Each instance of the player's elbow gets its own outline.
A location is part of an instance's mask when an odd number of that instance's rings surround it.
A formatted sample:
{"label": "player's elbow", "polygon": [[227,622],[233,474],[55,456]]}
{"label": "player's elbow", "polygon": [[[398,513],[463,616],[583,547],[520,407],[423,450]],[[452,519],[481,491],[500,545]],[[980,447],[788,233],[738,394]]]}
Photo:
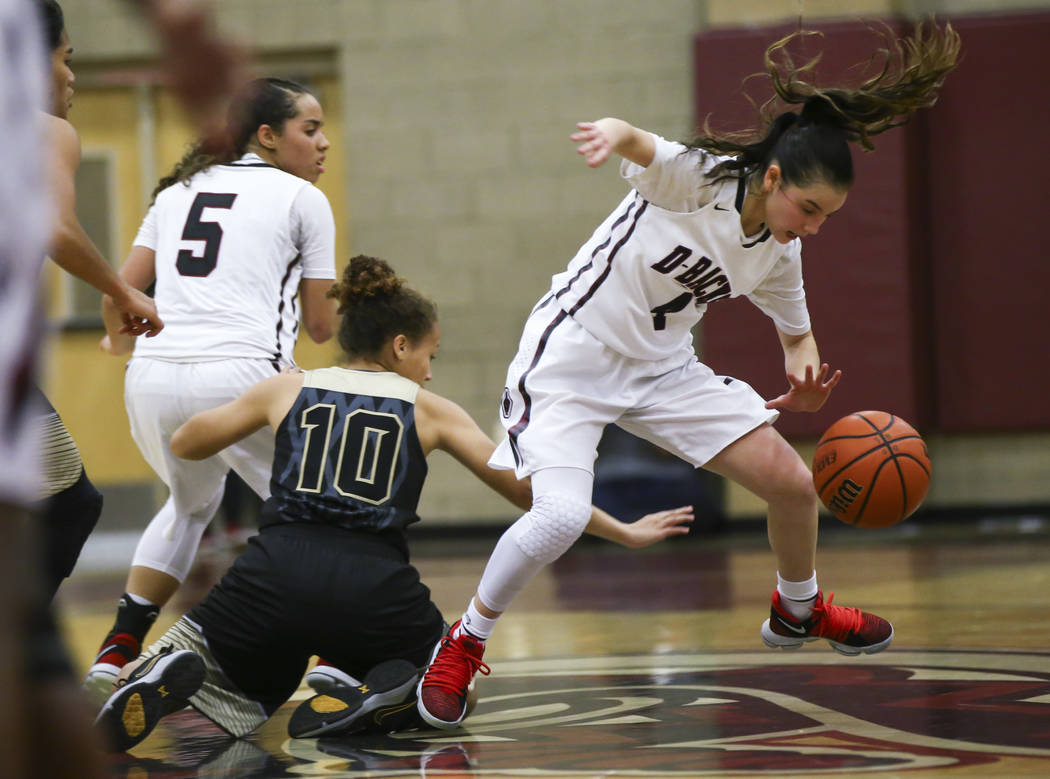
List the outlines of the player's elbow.
{"label": "player's elbow", "polygon": [[191,460],[199,460],[204,459],[208,456],[206,451],[194,439],[192,428],[188,430],[190,427],[190,421],[178,428],[173,435],[170,442],[170,448],[173,454],[179,458]]}
{"label": "player's elbow", "polygon": [[335,324],[330,318],[324,317],[304,319],[304,327],[311,340],[318,344],[323,343],[332,338],[335,332]]}

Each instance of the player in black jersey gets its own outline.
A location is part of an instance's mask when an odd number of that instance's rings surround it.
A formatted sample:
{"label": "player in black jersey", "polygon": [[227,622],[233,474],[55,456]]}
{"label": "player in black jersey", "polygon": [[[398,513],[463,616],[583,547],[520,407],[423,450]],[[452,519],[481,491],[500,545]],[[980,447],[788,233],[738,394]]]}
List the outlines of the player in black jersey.
{"label": "player in black jersey", "polygon": [[[266,721],[296,690],[314,653],[364,684],[355,689],[314,696],[299,707],[288,725],[292,736],[310,736],[364,727],[370,722],[387,730],[419,725],[413,693],[418,674],[447,627],[409,559],[406,528],[419,519],[415,509],[427,473],[426,455],[438,448],[451,454],[488,485],[522,508],[531,502],[530,483],[486,465],[495,445],[460,406],[422,388],[441,337],[434,304],[403,284],[385,261],[359,255],[351,260],[340,283],[329,293],[340,302],[340,344],[346,352],[346,366],[281,374],[258,383],[234,401],[192,417],[172,436],[171,449],[180,458],[204,459],[268,424],[277,432],[270,498],[264,509],[260,530],[220,582],[136,662],[126,667],[119,686],[97,717],[118,750],[141,742],[165,714],[189,703],[234,736],[244,735]],[[649,515],[628,525],[594,508],[588,532],[636,548],[685,532],[693,510],[685,507]]]}

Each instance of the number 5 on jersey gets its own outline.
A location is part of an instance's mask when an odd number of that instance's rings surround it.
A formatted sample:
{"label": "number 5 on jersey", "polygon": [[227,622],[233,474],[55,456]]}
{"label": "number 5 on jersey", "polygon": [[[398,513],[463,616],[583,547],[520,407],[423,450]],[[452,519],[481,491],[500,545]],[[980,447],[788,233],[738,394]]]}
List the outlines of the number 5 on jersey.
{"label": "number 5 on jersey", "polygon": [[204,241],[203,256],[197,256],[191,249],[181,249],[177,256],[176,267],[181,276],[206,277],[214,270],[217,264],[219,251],[224,231],[217,222],[201,220],[204,208],[217,208],[230,209],[237,195],[229,193],[199,193],[193,201],[181,236],[183,240]]}

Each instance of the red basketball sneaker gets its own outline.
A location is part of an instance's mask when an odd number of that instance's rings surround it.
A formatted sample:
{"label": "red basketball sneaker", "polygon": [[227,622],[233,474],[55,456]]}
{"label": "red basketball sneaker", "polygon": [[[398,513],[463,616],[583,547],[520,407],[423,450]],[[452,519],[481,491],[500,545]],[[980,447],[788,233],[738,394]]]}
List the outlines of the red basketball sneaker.
{"label": "red basketball sneaker", "polygon": [[796,649],[806,642],[825,638],[834,650],[842,654],[854,656],[862,653],[869,654],[880,652],[889,646],[893,638],[893,629],[891,624],[883,618],[864,612],[859,609],[832,605],[833,592],[825,603],[819,590],[809,618],[804,620],[795,619],[781,604],[779,592],[775,590],[772,596],[771,617],[762,624],[761,636],[765,644],[771,648]]}
{"label": "red basketball sneaker", "polygon": [[430,662],[417,688],[417,709],[424,721],[436,728],[453,729],[459,726],[467,713],[467,699],[475,674],[480,671],[484,675],[488,675],[491,669],[481,661],[484,651],[484,642],[463,630],[458,637],[452,638],[460,624],[458,620],[450,629],[447,635],[439,641],[433,652]]}

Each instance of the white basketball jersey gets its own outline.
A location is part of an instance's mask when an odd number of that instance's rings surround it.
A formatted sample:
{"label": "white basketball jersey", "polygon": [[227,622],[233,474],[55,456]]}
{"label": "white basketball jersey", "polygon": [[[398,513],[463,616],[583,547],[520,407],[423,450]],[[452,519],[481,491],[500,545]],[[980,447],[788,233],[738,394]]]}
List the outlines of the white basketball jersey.
{"label": "white basketball jersey", "polygon": [[36,4],[19,0],[0,0],[0,153],[0,332],[4,333],[0,343],[0,503],[27,503],[39,497],[38,431],[42,409],[30,408],[44,314],[38,305],[39,273],[45,257],[51,214],[46,188],[44,143],[44,98],[48,91],[45,70],[47,51],[38,24]]}
{"label": "white basketball jersey", "polygon": [[305,180],[269,165],[251,152],[236,162],[214,166],[193,176],[187,184],[176,183],[158,194],[133,243],[155,250],[156,306],[166,327],[156,338],[137,338],[134,356],[178,361],[198,361],[234,358],[265,358],[279,364],[291,363],[299,326],[297,295],[301,278],[335,279],[334,222],[329,203],[321,191]]}
{"label": "white basketball jersey", "polygon": [[620,174],[635,187],[586,242],[563,273],[553,276],[551,292],[562,308],[598,340],[627,357],[650,360],[663,359],[683,348],[692,348],[691,329],[698,323],[710,301],[746,295],[787,334],[803,334],[810,329],[801,270],[801,242],[797,239],[786,245],[777,243],[767,230],[756,236],[743,235],[739,214],[746,193],[743,180],[730,179],[711,185],[708,173],[722,158],[655,137],[656,156],[646,169],[624,160]]}

